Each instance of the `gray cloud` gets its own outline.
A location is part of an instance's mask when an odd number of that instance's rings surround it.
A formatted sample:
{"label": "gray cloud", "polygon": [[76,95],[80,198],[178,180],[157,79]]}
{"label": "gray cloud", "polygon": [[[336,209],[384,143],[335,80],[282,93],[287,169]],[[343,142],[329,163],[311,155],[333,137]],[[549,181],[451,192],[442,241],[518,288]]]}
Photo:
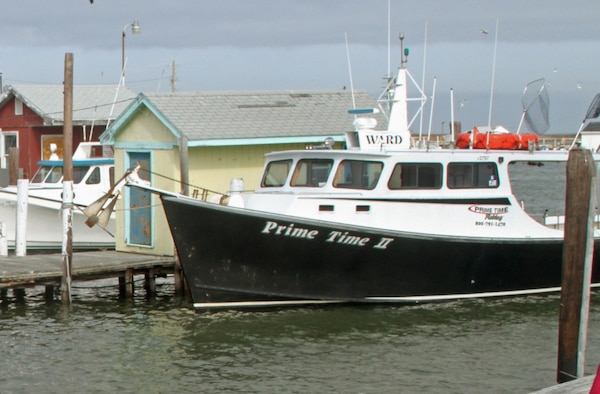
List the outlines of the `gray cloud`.
{"label": "gray cloud", "polygon": [[[126,31],[127,85],[138,92],[170,89],[171,63],[176,62],[177,90],[316,89],[342,88],[350,83],[344,36],[348,35],[354,86],[377,95],[388,67],[394,71],[399,57],[398,32],[403,31],[411,51],[409,66],[419,82],[426,69],[426,86],[430,95],[433,76],[438,78],[436,125],[448,117],[448,89],[454,88],[458,99],[468,102],[461,115],[469,126],[488,120],[486,106],[489,99],[496,22],[499,22],[495,84],[494,119],[513,128],[520,115],[520,94],[528,81],[547,77],[551,101],[551,115],[552,129],[563,131],[577,128],[589,101],[600,89],[595,62],[600,42],[597,21],[600,5],[596,0],[392,0],[389,15],[387,0],[96,0],[93,4],[86,0],[19,0],[19,5],[3,8],[3,22],[0,26],[0,68],[5,83],[33,82],[42,83],[61,83],[63,75],[64,52],[75,52],[75,83],[115,83],[119,81],[122,31],[126,24],[138,18],[143,32],[135,36]],[[388,14],[391,18],[391,50],[388,61]],[[427,25],[427,47],[423,44]]]}
{"label": "gray cloud", "polygon": [[[109,49],[117,43],[124,25],[137,18],[144,29],[138,45],[146,47],[171,48],[199,48],[211,46],[252,47],[283,47],[341,43],[347,31],[355,44],[384,45],[387,39],[388,0],[204,0],[200,1],[180,0],[95,0],[92,5],[86,0],[57,0],[41,3],[36,0],[19,0],[19,7],[5,7],[0,32],[1,45],[31,46],[36,47],[49,45]],[[412,32],[414,43],[422,42],[425,22],[429,23],[429,38],[436,42],[465,42],[478,40],[479,29],[486,28],[492,35],[496,19],[500,21],[500,39],[506,41],[526,42],[598,39],[597,12],[600,7],[595,0],[578,0],[572,1],[544,0],[465,0],[459,1],[437,0],[391,0],[391,29],[394,37],[398,31]]]}

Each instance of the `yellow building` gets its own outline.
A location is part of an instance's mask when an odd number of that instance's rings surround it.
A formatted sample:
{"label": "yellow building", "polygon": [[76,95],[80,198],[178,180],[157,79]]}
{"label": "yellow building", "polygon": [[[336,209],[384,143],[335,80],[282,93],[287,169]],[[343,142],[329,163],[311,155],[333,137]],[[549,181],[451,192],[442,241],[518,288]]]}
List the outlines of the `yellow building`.
{"label": "yellow building", "polygon": [[[138,162],[143,169],[139,174],[158,189],[212,198],[229,191],[231,179],[244,178],[245,190],[251,190],[258,184],[265,153],[287,149],[299,149],[322,144],[325,138],[332,137],[340,147],[344,142],[344,132],[353,130],[353,118],[347,111],[353,108],[377,108],[377,101],[366,92],[352,92],[344,90],[326,91],[191,92],[140,94],[100,137],[103,144],[114,146],[115,174],[122,174]],[[174,246],[159,197],[132,187],[127,187],[116,207],[116,249],[120,251],[166,255],[174,255]],[[388,123],[380,113],[376,117],[380,125]]]}

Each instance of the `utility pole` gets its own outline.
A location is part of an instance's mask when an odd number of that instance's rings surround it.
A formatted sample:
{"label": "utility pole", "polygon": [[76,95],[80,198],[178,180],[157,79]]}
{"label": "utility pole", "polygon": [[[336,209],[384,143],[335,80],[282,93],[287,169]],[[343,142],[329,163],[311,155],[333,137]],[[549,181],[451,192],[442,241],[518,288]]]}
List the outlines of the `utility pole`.
{"label": "utility pole", "polygon": [[176,64],[174,60],[173,59],[172,65],[172,69],[171,86],[171,91],[174,92],[176,91],[176,80],[177,82],[176,75]]}

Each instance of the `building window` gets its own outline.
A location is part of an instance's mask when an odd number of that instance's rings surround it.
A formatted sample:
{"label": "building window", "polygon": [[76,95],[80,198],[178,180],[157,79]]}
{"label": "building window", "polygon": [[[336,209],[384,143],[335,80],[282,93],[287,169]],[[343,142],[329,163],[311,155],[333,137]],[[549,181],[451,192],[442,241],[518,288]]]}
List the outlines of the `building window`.
{"label": "building window", "polygon": [[23,102],[20,100],[16,98],[15,98],[14,102],[15,108],[15,115],[23,115]]}
{"label": "building window", "polygon": [[2,132],[1,135],[2,140],[0,152],[1,156],[0,161],[0,168],[7,168],[8,159],[10,148],[18,148],[18,132]]}

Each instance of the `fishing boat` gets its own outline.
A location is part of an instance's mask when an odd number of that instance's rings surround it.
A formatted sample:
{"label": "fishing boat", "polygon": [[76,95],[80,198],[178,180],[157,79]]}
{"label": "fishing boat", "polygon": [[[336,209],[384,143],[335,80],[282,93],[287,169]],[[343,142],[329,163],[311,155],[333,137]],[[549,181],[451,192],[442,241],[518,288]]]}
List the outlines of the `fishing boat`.
{"label": "fishing boat", "polygon": [[[64,162],[55,155],[48,160],[38,161],[39,168],[31,179],[26,190],[22,191],[15,185],[0,188],[0,218],[9,249],[14,249],[17,231],[17,207],[19,192],[26,192],[27,210],[26,221],[18,225],[25,225],[25,241],[27,250],[61,251],[64,233],[61,215],[63,204],[63,176]],[[114,213],[101,224],[104,225],[91,228],[86,224],[87,216],[81,211],[111,189],[114,183],[114,158],[101,156],[97,152],[102,148],[99,143],[85,142],[79,145],[73,155],[73,199],[72,244],[74,250],[101,249],[115,249],[114,232]]]}
{"label": "fishing boat", "polygon": [[[274,152],[266,155],[262,177],[254,192],[245,192],[242,180],[234,180],[227,198],[215,203],[161,191],[161,199],[196,309],[348,302],[367,303],[411,303],[556,292],[561,288],[564,230],[535,219],[527,213],[511,188],[509,167],[515,163],[567,162],[567,151],[539,150],[536,143],[526,143],[527,148],[507,146],[495,149],[488,145],[477,149],[431,149],[411,141],[407,104],[408,69],[402,66],[388,88],[391,105],[387,130],[376,130],[374,121],[365,116],[366,110],[350,110],[351,115],[357,115],[356,130],[346,133],[346,149],[334,149],[331,140],[314,149]],[[592,283],[599,284],[600,272],[594,269]],[[594,260],[599,261],[600,247],[593,251]],[[600,233],[594,229],[596,245]]]}

